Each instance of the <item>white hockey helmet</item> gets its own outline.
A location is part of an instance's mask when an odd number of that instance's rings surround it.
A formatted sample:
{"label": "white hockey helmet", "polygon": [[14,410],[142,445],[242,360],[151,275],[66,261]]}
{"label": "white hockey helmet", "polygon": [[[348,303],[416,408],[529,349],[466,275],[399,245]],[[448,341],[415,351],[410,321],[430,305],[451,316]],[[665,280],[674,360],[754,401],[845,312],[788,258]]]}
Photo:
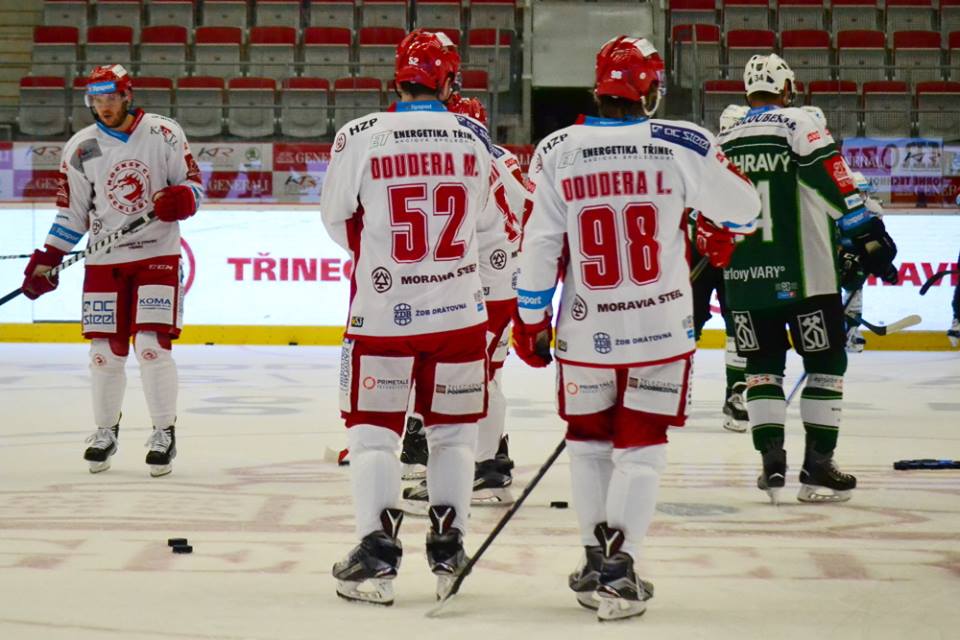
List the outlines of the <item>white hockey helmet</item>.
{"label": "white hockey helmet", "polygon": [[731,104],[724,109],[719,118],[720,132],[724,132],[732,127],[743,118],[745,117],[749,110],[747,106]]}
{"label": "white hockey helmet", "polygon": [[745,66],[743,77],[747,96],[760,91],[773,94],[785,93],[788,99],[788,104],[792,100],[795,89],[795,77],[793,72],[785,61],[776,54],[772,53],[767,55],[753,55]]}

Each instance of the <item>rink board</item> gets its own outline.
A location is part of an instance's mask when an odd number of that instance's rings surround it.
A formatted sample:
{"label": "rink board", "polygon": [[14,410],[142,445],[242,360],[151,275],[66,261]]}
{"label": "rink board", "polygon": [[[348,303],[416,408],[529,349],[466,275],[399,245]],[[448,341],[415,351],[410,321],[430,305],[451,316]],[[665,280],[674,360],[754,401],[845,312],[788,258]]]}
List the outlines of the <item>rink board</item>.
{"label": "rink board", "polygon": [[[207,207],[202,215],[182,223],[184,278],[186,290],[184,342],[232,344],[336,344],[340,338],[347,314],[352,265],[346,253],[327,236],[315,206],[220,205]],[[949,346],[942,334],[950,324],[950,301],[957,276],[945,278],[924,297],[917,295],[921,285],[933,272],[956,267],[960,222],[960,216],[916,213],[886,215],[886,225],[898,243],[901,283],[893,287],[872,281],[866,285],[864,317],[875,324],[894,321],[910,314],[920,314],[924,321],[912,331],[875,341],[872,347],[902,349],[940,349]],[[64,271],[58,291],[33,302],[21,297],[0,307],[0,341],[58,342],[80,340],[82,269],[75,268]],[[55,212],[47,204],[1,209],[5,232],[0,239],[0,255],[25,254],[42,243]],[[0,282],[8,289],[16,288],[22,278],[25,259],[0,260]],[[723,340],[710,329],[723,329],[717,315],[708,324],[704,346],[718,346]]]}

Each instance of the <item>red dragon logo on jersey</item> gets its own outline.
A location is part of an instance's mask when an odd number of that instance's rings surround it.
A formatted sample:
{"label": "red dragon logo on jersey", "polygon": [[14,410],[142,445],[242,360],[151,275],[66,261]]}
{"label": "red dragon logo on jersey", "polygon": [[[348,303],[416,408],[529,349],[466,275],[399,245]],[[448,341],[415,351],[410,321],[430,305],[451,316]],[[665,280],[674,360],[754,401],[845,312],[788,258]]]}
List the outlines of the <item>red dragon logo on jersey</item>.
{"label": "red dragon logo on jersey", "polygon": [[106,195],[112,207],[119,212],[128,215],[137,215],[145,212],[149,205],[149,200],[147,196],[150,190],[150,170],[148,166],[137,160],[125,160],[116,164],[109,172],[106,183]]}

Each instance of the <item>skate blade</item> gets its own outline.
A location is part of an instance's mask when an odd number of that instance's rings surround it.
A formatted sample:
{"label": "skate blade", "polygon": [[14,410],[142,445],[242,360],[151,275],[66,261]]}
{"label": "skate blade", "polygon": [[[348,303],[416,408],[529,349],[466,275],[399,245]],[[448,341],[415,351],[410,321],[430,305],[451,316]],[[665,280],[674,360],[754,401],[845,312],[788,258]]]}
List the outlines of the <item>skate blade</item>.
{"label": "skate blade", "polygon": [[576,592],[576,598],[579,605],[585,608],[594,611],[598,611],[600,604],[600,598],[595,591],[590,591],[586,592]]}
{"label": "skate blade", "polygon": [[453,573],[448,574],[437,574],[436,596],[438,601],[443,601],[449,598],[450,593],[459,574]]}
{"label": "skate blade", "polygon": [[598,620],[602,622],[620,620],[643,615],[646,610],[646,602],[606,596],[599,594],[599,607],[597,611]]}
{"label": "skate blade", "polygon": [[92,474],[100,473],[109,470],[111,467],[111,462],[108,457],[107,460],[100,462],[89,461],[89,472]]}
{"label": "skate blade", "polygon": [[508,488],[490,488],[474,490],[471,496],[471,505],[478,506],[495,506],[512,504],[514,501],[512,494]]}
{"label": "skate blade", "polygon": [[153,477],[160,477],[168,475],[172,472],[172,467],[171,463],[166,465],[148,465],[150,468],[150,475]]}
{"label": "skate blade", "polygon": [[728,431],[738,433],[745,433],[748,427],[748,423],[744,421],[740,421],[728,416],[724,420],[722,427]]}
{"label": "skate blade", "polygon": [[827,503],[846,502],[853,496],[851,490],[834,490],[822,486],[802,484],[797,496],[798,501],[806,503]]}
{"label": "skate blade", "polygon": [[779,506],[781,504],[780,495],[783,487],[772,487],[764,489],[766,494],[767,494],[771,504],[775,506]]}
{"label": "skate blade", "polygon": [[426,477],[426,468],[424,465],[416,464],[402,464],[402,472],[401,479],[405,481],[415,481],[424,480]]}
{"label": "skate blade", "polygon": [[391,606],[394,602],[394,594],[392,580],[380,579],[371,579],[360,582],[344,581],[338,581],[336,591],[339,597],[348,601],[381,606]]}

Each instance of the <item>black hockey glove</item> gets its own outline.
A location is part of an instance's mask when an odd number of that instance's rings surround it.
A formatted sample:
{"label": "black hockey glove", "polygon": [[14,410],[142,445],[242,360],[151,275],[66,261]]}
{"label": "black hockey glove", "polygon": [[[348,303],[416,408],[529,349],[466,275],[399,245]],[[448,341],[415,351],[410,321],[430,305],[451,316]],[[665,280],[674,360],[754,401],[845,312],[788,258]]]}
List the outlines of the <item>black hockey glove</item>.
{"label": "black hockey glove", "polygon": [[838,261],[839,271],[839,284],[845,291],[852,292],[862,287],[866,279],[866,273],[861,262],[860,256],[847,249],[841,248]]}
{"label": "black hockey glove", "polygon": [[851,240],[854,250],[858,255],[864,268],[869,273],[877,276],[886,282],[893,284],[898,283],[898,271],[892,263],[897,254],[896,244],[886,231],[882,219],[871,216],[863,223],[852,229],[845,235]]}

